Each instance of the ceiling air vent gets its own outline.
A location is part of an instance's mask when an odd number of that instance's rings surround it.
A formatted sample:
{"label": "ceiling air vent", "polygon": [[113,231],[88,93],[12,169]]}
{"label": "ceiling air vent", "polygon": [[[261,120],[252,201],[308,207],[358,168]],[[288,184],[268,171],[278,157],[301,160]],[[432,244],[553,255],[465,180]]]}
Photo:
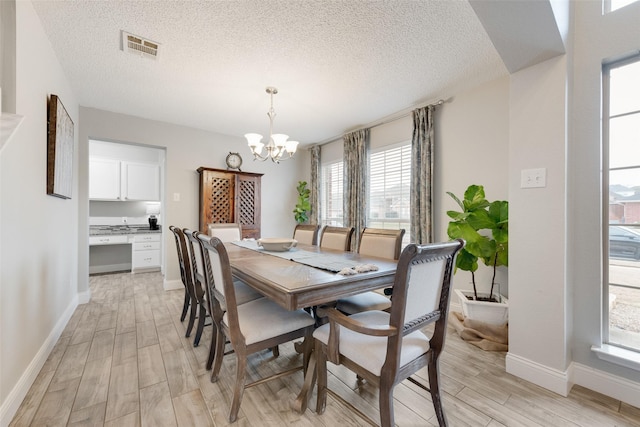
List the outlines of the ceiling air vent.
{"label": "ceiling air vent", "polygon": [[159,44],[150,40],[122,31],[122,47],[124,51],[136,54],[148,58],[157,59],[158,54]]}

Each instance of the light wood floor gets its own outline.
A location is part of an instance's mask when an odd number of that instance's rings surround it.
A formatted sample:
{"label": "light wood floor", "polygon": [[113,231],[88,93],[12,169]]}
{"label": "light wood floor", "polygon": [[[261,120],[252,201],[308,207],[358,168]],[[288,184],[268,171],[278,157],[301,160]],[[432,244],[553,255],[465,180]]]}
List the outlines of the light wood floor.
{"label": "light wood floor", "polygon": [[[179,319],[184,291],[162,291],[162,276],[158,273],[131,274],[126,273],[91,277],[92,302],[78,307],[10,426],[226,426],[235,361],[234,355],[226,356],[219,383],[212,384],[205,368],[211,327],[207,327],[199,347],[193,348],[192,339],[184,338],[185,326]],[[464,342],[450,329],[441,363],[445,410],[451,426],[640,426],[640,409],[576,386],[568,397],[564,398],[504,372],[505,354],[484,352]],[[326,412],[319,417],[315,412],[315,393],[306,414],[300,415],[289,409],[289,403],[302,386],[302,372],[267,383],[246,390],[236,426],[357,426],[369,424],[329,395]],[[424,391],[405,381],[395,388],[395,412],[397,426],[418,426],[437,425],[430,400]],[[357,392],[355,376],[340,367],[333,367],[329,380],[329,386],[373,419],[378,419],[376,391],[366,386]],[[250,377],[299,364],[300,357],[290,344],[281,347],[279,358],[273,359],[269,351],[251,357]]]}

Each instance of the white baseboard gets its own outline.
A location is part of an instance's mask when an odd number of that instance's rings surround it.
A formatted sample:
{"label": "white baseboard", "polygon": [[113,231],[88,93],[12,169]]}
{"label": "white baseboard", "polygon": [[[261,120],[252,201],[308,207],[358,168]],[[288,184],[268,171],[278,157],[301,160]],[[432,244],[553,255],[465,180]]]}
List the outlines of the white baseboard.
{"label": "white baseboard", "polygon": [[0,426],[4,427],[8,426],[18,410],[22,402],[33,384],[62,333],[78,305],[79,296],[77,295],[70,303],[41,347],[27,368],[0,407]]}
{"label": "white baseboard", "polygon": [[505,359],[507,372],[566,397],[572,387],[571,376],[571,365],[568,370],[564,371],[557,370],[538,363],[510,353],[508,353]]}
{"label": "white baseboard", "polygon": [[165,279],[163,284],[163,288],[165,291],[183,289],[184,285],[181,280],[167,280]]}
{"label": "white baseboard", "polygon": [[129,263],[121,263],[123,264],[103,265],[89,266],[89,274],[106,273],[111,272],[131,270],[133,264]]}
{"label": "white baseboard", "polygon": [[78,305],[85,304],[89,303],[91,298],[91,291],[92,290],[88,289],[87,290],[78,294]]}
{"label": "white baseboard", "polygon": [[581,364],[572,362],[565,372],[556,370],[509,353],[506,357],[506,368],[507,372],[564,396],[567,396],[572,386],[576,384],[626,403],[636,407],[640,407],[640,383],[636,382]]}
{"label": "white baseboard", "polygon": [[587,388],[611,397],[636,407],[640,407],[640,384],[599,370],[594,369],[588,366],[576,363],[573,363],[573,377],[574,383]]}

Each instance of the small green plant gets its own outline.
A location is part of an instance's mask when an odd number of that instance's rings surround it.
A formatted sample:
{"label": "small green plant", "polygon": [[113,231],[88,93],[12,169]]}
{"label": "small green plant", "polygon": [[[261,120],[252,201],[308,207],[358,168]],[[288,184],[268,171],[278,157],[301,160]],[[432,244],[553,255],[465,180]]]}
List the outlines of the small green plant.
{"label": "small green plant", "polygon": [[296,190],[297,188],[298,195],[297,202],[293,211],[296,222],[300,224],[304,223],[308,221],[308,214],[311,209],[311,207],[309,199],[310,191],[307,187],[307,181],[299,181]]}
{"label": "small green plant", "polygon": [[495,283],[496,270],[498,266],[508,266],[508,201],[498,201],[490,202],[486,200],[483,186],[477,185],[471,185],[467,189],[462,200],[450,192],[446,192],[461,207],[461,212],[455,211],[447,211],[447,215],[453,220],[449,222],[447,232],[450,239],[461,238],[466,241],[465,247],[461,250],[456,259],[456,271],[459,269],[471,272],[474,295],[474,299],[478,300],[475,277],[475,272],[478,268],[479,259],[487,266],[493,268],[493,273],[489,295],[489,300],[491,300]]}

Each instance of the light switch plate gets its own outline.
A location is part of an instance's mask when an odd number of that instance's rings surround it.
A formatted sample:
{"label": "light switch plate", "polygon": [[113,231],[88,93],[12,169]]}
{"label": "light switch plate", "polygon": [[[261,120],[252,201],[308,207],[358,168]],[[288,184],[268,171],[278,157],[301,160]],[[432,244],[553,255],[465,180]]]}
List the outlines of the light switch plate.
{"label": "light switch plate", "polygon": [[537,168],[535,169],[525,169],[521,171],[521,188],[537,188],[546,187],[546,168]]}
{"label": "light switch plate", "polygon": [[180,193],[173,193],[173,201],[177,202],[180,201]]}

